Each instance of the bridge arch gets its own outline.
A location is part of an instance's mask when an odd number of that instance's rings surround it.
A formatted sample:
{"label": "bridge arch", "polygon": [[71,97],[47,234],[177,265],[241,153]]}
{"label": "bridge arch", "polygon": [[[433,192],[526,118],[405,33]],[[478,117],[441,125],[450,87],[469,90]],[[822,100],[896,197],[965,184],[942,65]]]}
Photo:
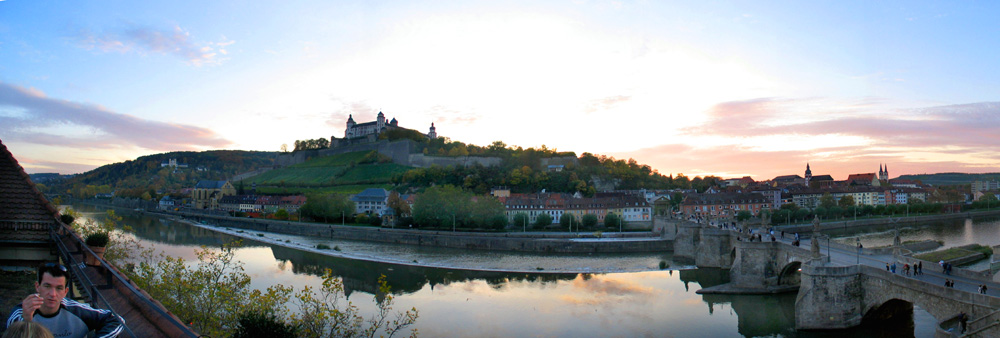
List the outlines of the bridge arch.
{"label": "bridge arch", "polygon": [[779,274],[777,283],[779,286],[790,285],[800,285],[801,272],[801,268],[802,262],[798,261],[792,261],[784,266]]}
{"label": "bridge arch", "polygon": [[910,301],[902,300],[898,298],[893,298],[879,305],[873,306],[863,313],[862,324],[877,324],[879,325],[891,323],[900,323],[912,320],[914,308],[914,304]]}

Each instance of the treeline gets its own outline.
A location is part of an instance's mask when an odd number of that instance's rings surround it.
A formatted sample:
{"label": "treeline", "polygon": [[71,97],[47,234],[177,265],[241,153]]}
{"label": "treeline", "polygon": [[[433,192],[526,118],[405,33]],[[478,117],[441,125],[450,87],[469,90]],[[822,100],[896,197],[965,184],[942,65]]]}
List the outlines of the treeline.
{"label": "treeline", "polygon": [[311,150],[320,149],[325,149],[330,147],[330,140],[325,138],[316,138],[318,139],[297,140],[293,143],[295,147],[293,151]]}
{"label": "treeline", "polygon": [[498,200],[490,196],[476,196],[455,186],[446,185],[431,187],[416,197],[413,207],[413,222],[421,227],[428,227],[466,229],[481,229],[502,230],[507,224],[504,205]]}
{"label": "treeline", "polygon": [[578,164],[569,163],[563,167],[561,171],[549,171],[541,165],[543,158],[575,156],[571,153],[562,153],[544,146],[539,149],[506,148],[503,142],[497,141],[489,147],[476,149],[485,149],[483,154],[500,157],[503,165],[486,167],[480,165],[418,168],[394,176],[392,182],[402,191],[439,184],[450,184],[480,194],[487,194],[492,187],[506,186],[516,193],[528,193],[542,191],[572,193],[579,192],[586,196],[591,196],[598,190],[592,183],[596,181],[612,184],[618,189],[695,189],[701,192],[719,184],[720,178],[713,176],[689,178],[682,174],[666,176],[659,173],[647,165],[641,165],[633,159],[621,160],[606,156],[598,156],[585,152],[578,158]]}

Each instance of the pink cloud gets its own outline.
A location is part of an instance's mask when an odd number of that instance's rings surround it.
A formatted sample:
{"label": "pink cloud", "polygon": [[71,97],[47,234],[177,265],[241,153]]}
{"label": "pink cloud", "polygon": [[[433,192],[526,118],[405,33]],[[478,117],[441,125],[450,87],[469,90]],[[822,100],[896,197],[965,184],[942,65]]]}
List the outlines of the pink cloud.
{"label": "pink cloud", "polygon": [[[866,98],[847,102],[825,99],[793,99],[760,98],[751,100],[719,103],[707,112],[708,119],[705,123],[682,130],[688,135],[724,137],[737,140],[780,135],[807,138],[825,135],[854,136],[867,140],[863,146],[833,147],[795,151],[767,151],[737,144],[711,147],[682,144],[666,144],[629,152],[611,154],[617,157],[633,157],[662,171],[692,175],[720,173],[732,176],[751,175],[758,180],[791,174],[803,174],[805,163],[810,161],[814,173],[833,175],[835,179],[844,179],[848,174],[876,172],[880,163],[892,164],[890,175],[943,172],[996,172],[1000,157],[995,148],[1000,142],[995,126],[1000,124],[1000,103],[989,102],[907,109],[892,108],[885,101],[877,98]],[[913,152],[948,155],[948,160],[913,161],[908,155]],[[963,156],[971,159],[966,162],[956,161],[953,156]]]}

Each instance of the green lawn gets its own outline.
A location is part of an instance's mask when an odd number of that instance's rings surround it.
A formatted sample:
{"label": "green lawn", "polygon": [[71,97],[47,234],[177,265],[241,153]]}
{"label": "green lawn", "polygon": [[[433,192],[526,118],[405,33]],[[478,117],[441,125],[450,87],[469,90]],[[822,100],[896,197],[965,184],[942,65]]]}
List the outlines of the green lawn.
{"label": "green lawn", "polygon": [[360,151],[358,152],[354,152],[335,155],[324,157],[314,158],[302,163],[290,166],[288,168],[328,167],[341,167],[350,165],[352,163],[359,163],[370,151]]}
{"label": "green lawn", "polygon": [[249,179],[244,184],[254,183],[258,184],[258,191],[262,193],[343,192],[355,193],[369,187],[381,187],[389,183],[393,176],[411,169],[411,167],[390,163],[356,164],[372,153],[361,151],[311,159],[303,163],[269,171]]}
{"label": "green lawn", "polygon": [[[983,253],[988,255],[991,254],[978,248],[971,250],[956,247],[918,255],[913,257],[920,259],[933,262],[946,261],[971,255],[978,253]],[[982,248],[989,249],[988,247],[984,247]]]}

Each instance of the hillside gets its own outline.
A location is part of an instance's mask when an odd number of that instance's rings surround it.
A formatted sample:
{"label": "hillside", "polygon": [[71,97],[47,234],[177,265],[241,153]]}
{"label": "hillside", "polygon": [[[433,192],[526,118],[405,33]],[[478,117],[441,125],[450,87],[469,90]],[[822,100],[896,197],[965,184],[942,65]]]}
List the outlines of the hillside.
{"label": "hillside", "polygon": [[259,192],[264,193],[299,193],[319,191],[330,192],[355,193],[369,187],[390,187],[391,178],[396,175],[407,171],[413,168],[396,164],[372,151],[368,152],[356,152],[324,157],[314,158],[302,163],[270,171],[243,181],[244,186],[256,185]]}
{"label": "hillside", "polygon": [[[115,192],[117,196],[140,197],[147,192],[155,196],[156,192],[171,192],[193,187],[199,180],[223,180],[238,174],[262,167],[272,166],[277,152],[242,151],[220,150],[200,152],[174,152],[144,156],[134,160],[105,165],[49,187],[49,192],[58,193],[66,192],[79,198],[92,197],[96,194]],[[167,162],[175,158],[178,164],[187,164],[187,168],[161,167],[161,163]]]}
{"label": "hillside", "polygon": [[899,179],[918,180],[926,184],[930,184],[935,186],[952,185],[969,185],[975,181],[1000,181],[1000,173],[969,174],[967,173],[938,173],[936,174],[902,175],[898,177]]}

